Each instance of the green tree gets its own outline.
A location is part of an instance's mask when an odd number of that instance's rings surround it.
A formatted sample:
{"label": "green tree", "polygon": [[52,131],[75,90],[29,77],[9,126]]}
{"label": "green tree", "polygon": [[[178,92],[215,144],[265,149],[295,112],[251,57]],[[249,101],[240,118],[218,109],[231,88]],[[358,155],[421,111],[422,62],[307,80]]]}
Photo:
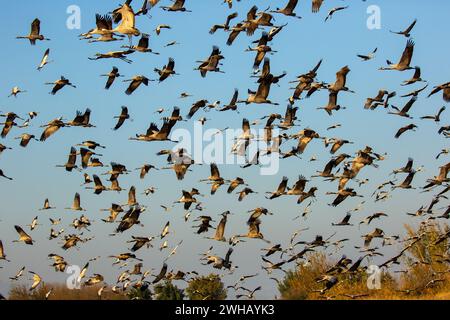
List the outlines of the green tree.
{"label": "green tree", "polygon": [[152,293],[150,290],[148,285],[143,285],[140,287],[136,288],[132,288],[128,294],[128,298],[131,300],[152,300]]}
{"label": "green tree", "polygon": [[197,277],[191,280],[186,290],[187,295],[190,300],[222,300],[226,299],[227,295],[224,285],[219,276],[215,274],[211,274],[207,276]]}
{"label": "green tree", "polygon": [[153,288],[156,296],[156,300],[183,300],[184,298],[184,292],[183,290],[178,288],[177,286],[173,285],[171,281],[166,280],[163,284],[159,284]]}

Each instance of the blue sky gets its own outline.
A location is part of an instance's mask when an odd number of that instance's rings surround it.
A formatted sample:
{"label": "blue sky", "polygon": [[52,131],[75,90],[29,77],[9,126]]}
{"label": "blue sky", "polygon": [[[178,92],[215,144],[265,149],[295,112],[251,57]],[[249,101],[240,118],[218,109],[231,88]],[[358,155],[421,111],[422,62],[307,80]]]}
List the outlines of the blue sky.
{"label": "blue sky", "polygon": [[[169,260],[169,269],[189,271],[213,272],[213,268],[200,266],[197,255],[214,244],[214,253],[225,255],[227,244],[209,242],[193,234],[192,221],[184,223],[182,207],[178,206],[165,214],[159,206],[179,199],[182,190],[197,186],[206,194],[210,187],[197,181],[209,175],[209,166],[196,166],[183,181],[177,181],[173,173],[167,171],[151,172],[145,180],[139,180],[137,172],[120,177],[122,188],[136,186],[140,203],[149,207],[142,219],[144,227],[113,238],[107,236],[115,226],[99,223],[104,216],[98,209],[108,207],[113,202],[126,203],[127,193],[106,193],[98,197],[80,187],[83,173],[68,173],[54,166],[65,163],[70,147],[89,138],[107,146],[101,159],[105,163],[112,161],[126,164],[130,170],[148,162],[163,167],[165,159],[156,157],[156,152],[173,145],[165,143],[140,143],[127,141],[129,137],[146,130],[151,121],[162,122],[154,111],[163,106],[168,111],[178,105],[185,116],[192,103],[201,99],[230,101],[234,88],[240,89],[240,98],[245,98],[246,90],[258,88],[250,76],[255,53],[244,52],[250,42],[259,38],[260,30],[251,39],[242,33],[231,47],[225,45],[228,35],[219,30],[213,36],[207,32],[213,24],[224,22],[226,16],[235,10],[240,13],[234,23],[243,19],[253,3],[264,10],[269,2],[281,7],[286,1],[243,0],[231,11],[219,1],[185,1],[192,13],[170,13],[155,7],[151,17],[139,17],[136,25],[142,32],[151,33],[150,46],[161,55],[134,54],[130,65],[121,61],[89,61],[95,53],[118,50],[122,43],[92,44],[79,40],[77,35],[94,27],[95,13],[105,14],[116,7],[118,1],[44,1],[5,2],[3,11],[15,13],[3,16],[0,23],[4,49],[0,51],[1,71],[0,108],[2,112],[12,111],[24,116],[31,110],[40,114],[27,129],[14,129],[1,143],[14,148],[0,155],[0,166],[14,181],[0,180],[2,209],[0,213],[0,235],[11,263],[0,262],[0,293],[6,294],[9,284],[7,279],[23,266],[42,275],[46,282],[65,281],[67,274],[57,274],[49,267],[48,252],[62,254],[70,264],[83,265],[87,259],[99,255],[104,259],[92,264],[90,272],[102,273],[111,284],[120,271],[111,269],[108,255],[127,251],[126,241],[133,235],[158,235],[166,221],[171,221],[170,248],[184,240],[176,255]],[[296,102],[301,128],[310,127],[322,134],[351,140],[355,144],[342,147],[341,151],[352,154],[370,144],[378,153],[388,153],[387,160],[380,163],[380,169],[364,168],[359,177],[371,181],[357,190],[367,198],[363,209],[352,217],[353,223],[374,212],[385,211],[390,217],[367,228],[332,228],[330,223],[340,221],[347,211],[355,207],[362,199],[348,199],[335,209],[327,205],[333,198],[324,194],[328,191],[335,191],[336,187],[315,178],[308,186],[318,186],[318,197],[307,220],[291,221],[307,205],[298,206],[294,198],[284,197],[271,201],[264,200],[264,192],[275,190],[284,175],[293,183],[299,174],[309,176],[322,169],[331,156],[320,141],[311,142],[301,160],[293,158],[282,161],[279,173],[274,176],[260,176],[257,168],[242,170],[235,166],[219,166],[222,176],[230,179],[241,175],[258,194],[238,203],[236,194],[227,195],[224,186],[214,195],[201,199],[206,209],[203,213],[215,218],[227,208],[235,214],[229,218],[225,236],[246,233],[247,210],[263,205],[276,214],[263,218],[262,231],[268,240],[286,245],[292,232],[300,228],[309,227],[301,236],[301,240],[311,240],[317,233],[327,237],[337,230],[336,239],[351,237],[352,243],[333,257],[337,259],[344,253],[355,259],[358,255],[352,244],[361,244],[360,235],[381,227],[388,235],[403,234],[403,223],[418,225],[419,221],[408,219],[404,212],[414,211],[431,200],[430,194],[421,194],[416,190],[396,190],[389,201],[374,204],[370,196],[376,186],[387,180],[391,171],[404,165],[409,155],[415,159],[415,166],[425,165],[425,171],[417,174],[413,186],[423,186],[425,180],[438,174],[438,166],[448,163],[445,156],[436,161],[435,155],[448,145],[443,137],[437,135],[437,123],[418,120],[420,116],[433,114],[444,104],[439,94],[427,100],[422,94],[412,109],[413,120],[387,115],[385,110],[367,111],[363,107],[366,98],[375,96],[380,88],[404,94],[421,86],[401,87],[400,83],[412,76],[412,72],[382,72],[377,70],[388,59],[396,62],[405,48],[406,38],[388,32],[405,29],[416,17],[418,21],[412,37],[416,43],[412,64],[422,67],[422,77],[433,86],[447,81],[450,68],[448,61],[449,45],[446,40],[448,1],[435,1],[434,6],[422,1],[326,1],[319,14],[311,14],[310,1],[300,1],[297,11],[302,20],[276,15],[275,25],[289,24],[275,39],[271,47],[278,52],[270,56],[272,73],[288,72],[279,87],[273,86],[269,99],[281,103],[278,107],[266,105],[241,105],[239,113],[200,112],[193,118],[208,117],[205,128],[240,127],[243,117],[254,120],[273,112],[284,113],[287,99],[292,93],[288,81],[309,70],[322,58],[323,62],[318,74],[319,81],[334,82],[336,71],[347,64],[350,68],[347,85],[357,94],[341,93],[338,102],[347,108],[330,116],[316,108],[328,104],[327,91],[319,92],[309,99]],[[49,217],[62,217],[66,234],[73,231],[68,225],[79,215],[62,209],[71,204],[75,192],[79,192],[88,217],[95,222],[90,232],[97,237],[77,249],[61,252],[59,240],[48,241]],[[224,282],[231,283],[241,275],[259,272],[262,276],[248,281],[248,288],[262,284],[264,289],[258,297],[270,299],[278,292],[261,267],[260,250],[266,244],[250,240],[237,246],[231,260],[240,267],[233,276],[225,275]],[[140,87],[131,97],[124,94],[127,85],[117,81],[108,92],[103,89],[106,79],[99,77],[115,65],[127,79],[140,73],[155,80],[153,69],[162,67],[170,57],[175,58],[177,75],[161,83],[153,82],[147,87]],[[59,116],[69,119],[87,107],[92,109],[91,121],[96,129],[64,128],[44,143],[32,141],[25,150],[13,139],[26,131],[39,136],[42,129],[38,127]],[[225,57],[221,68],[226,74],[210,74],[204,79],[193,69],[198,61],[207,58],[213,45],[218,45]],[[12,226],[29,224],[37,214],[41,224],[32,234],[37,244],[32,247],[11,243],[17,236]],[[28,34],[32,19],[41,19],[41,32],[52,40],[32,46],[25,40],[16,40],[15,36]],[[162,254],[156,249],[161,243],[154,241],[155,248],[137,253],[145,262],[145,268],[160,268],[167,251]],[[66,8],[73,3],[81,8],[81,30],[68,30]],[[373,3],[381,8],[381,30],[368,30],[366,8]],[[78,88],[65,88],[55,96],[49,95],[50,87],[43,84],[57,79],[62,75],[70,79]],[[118,131],[111,130],[122,105],[128,106],[133,122],[128,122]],[[418,132],[408,132],[398,140],[392,138],[399,128],[412,122],[419,126]],[[323,21],[329,8],[347,3],[350,9],[339,12],[327,23]],[[39,73],[36,68],[46,48],[51,48],[51,63]],[[370,53],[377,46],[378,50],[375,60],[360,62],[355,54]],[[6,98],[15,85],[28,91],[17,98]],[[58,210],[38,212],[46,197]],[[159,188],[155,195],[146,197],[140,193],[151,185]],[[173,26],[157,36],[152,30],[161,23]],[[328,133],[325,129],[334,123],[343,123],[342,128]],[[177,127],[193,130],[191,121],[178,123]],[[180,100],[177,96],[184,91],[193,94],[192,98]],[[403,107],[407,100],[396,97],[392,104]],[[166,48],[164,44],[175,40],[182,44]],[[386,248],[382,250],[388,256],[399,248]],[[441,124],[447,125],[448,113],[443,113]],[[95,170],[91,168],[89,174],[106,172],[106,168]],[[319,161],[309,162],[311,155],[317,155]],[[292,143],[281,146],[283,150],[289,150]],[[134,8],[140,7],[141,1],[135,1]]]}

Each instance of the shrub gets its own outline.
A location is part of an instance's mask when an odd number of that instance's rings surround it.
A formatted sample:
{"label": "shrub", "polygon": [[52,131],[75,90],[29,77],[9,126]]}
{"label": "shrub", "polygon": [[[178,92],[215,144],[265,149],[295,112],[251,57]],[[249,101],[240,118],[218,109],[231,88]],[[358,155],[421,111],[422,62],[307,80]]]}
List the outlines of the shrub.
{"label": "shrub", "polygon": [[330,261],[327,255],[322,252],[316,252],[306,257],[308,262],[299,265],[293,270],[287,271],[284,279],[280,281],[278,287],[282,299],[296,300],[329,298],[338,299],[360,298],[369,299],[450,299],[450,276],[448,266],[449,257],[448,253],[449,243],[448,238],[437,244],[437,240],[449,231],[449,226],[442,227],[436,224],[421,224],[417,230],[407,225],[405,226],[408,240],[404,242],[405,253],[400,260],[402,261],[400,276],[395,277],[383,268],[381,276],[381,290],[368,290],[367,282],[368,276],[364,267],[361,267],[359,271],[354,273],[333,273],[340,282],[323,295],[314,291],[324,288],[323,283],[317,283],[317,279],[324,275],[331,266],[335,265],[336,261]]}
{"label": "shrub", "polygon": [[222,300],[226,299],[227,295],[224,285],[219,276],[214,274],[211,274],[207,276],[197,277],[191,280],[186,290],[187,295],[190,300]]}
{"label": "shrub", "polygon": [[183,300],[184,298],[184,291],[176,286],[172,284],[172,282],[167,280],[164,284],[159,284],[154,287],[155,294],[156,298],[156,300]]}
{"label": "shrub", "polygon": [[136,288],[134,286],[127,294],[128,298],[131,300],[152,300],[152,293],[149,288],[150,287],[146,284]]}
{"label": "shrub", "polygon": [[[42,283],[34,290],[30,292],[28,286],[22,285],[13,285],[9,292],[9,300],[44,300],[47,293],[51,290],[51,294],[49,296],[48,300],[95,300],[99,299],[97,293],[101,286],[83,287],[79,290],[73,290],[69,289],[63,284]],[[113,293],[108,287],[103,292],[102,299],[107,300],[125,300],[127,296]]]}

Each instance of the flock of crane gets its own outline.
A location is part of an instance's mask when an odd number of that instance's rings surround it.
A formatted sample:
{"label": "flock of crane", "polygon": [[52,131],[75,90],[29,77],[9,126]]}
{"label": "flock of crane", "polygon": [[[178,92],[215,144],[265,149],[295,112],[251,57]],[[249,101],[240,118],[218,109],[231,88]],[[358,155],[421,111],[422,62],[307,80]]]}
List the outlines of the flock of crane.
{"label": "flock of crane", "polygon": [[[291,186],[288,177],[283,177],[275,191],[266,193],[266,201],[281,197],[296,196],[298,205],[309,202],[301,215],[306,218],[318,187],[310,186],[317,177],[337,184],[337,191],[325,193],[334,196],[331,206],[339,206],[349,198],[362,197],[351,184],[364,185],[368,180],[361,178],[365,167],[377,167],[389,157],[368,146],[352,154],[338,153],[342,146],[354,143],[346,139],[326,137],[311,128],[303,128],[295,134],[291,130],[298,126],[296,103],[322,90],[327,90],[329,95],[328,105],[317,109],[325,110],[330,117],[344,108],[338,104],[338,94],[353,93],[347,86],[348,66],[342,67],[336,74],[336,82],[326,83],[317,79],[322,59],[311,70],[298,76],[293,82],[295,87],[284,115],[276,113],[265,116],[264,141],[268,144],[264,154],[279,154],[280,160],[302,155],[313,140],[322,140],[332,155],[322,171],[309,178],[300,175]],[[232,21],[239,16],[237,12],[227,15],[225,23],[212,26],[209,33],[213,34],[219,30],[228,33],[227,45],[231,46],[239,35],[253,36],[257,31],[262,30],[261,37],[246,50],[255,53],[252,77],[257,79],[257,91],[248,90],[248,97],[240,101],[238,88],[234,93],[230,102],[225,105],[201,100],[194,102],[185,118],[179,108],[174,106],[172,113],[164,118],[160,126],[152,122],[146,131],[129,138],[140,142],[165,141],[170,145],[171,130],[181,121],[189,121],[200,111],[237,112],[243,104],[280,104],[269,99],[271,86],[282,82],[287,73],[272,75],[268,54],[273,52],[271,45],[288,24],[274,25],[274,15],[283,15],[290,19],[300,19],[295,11],[299,0],[288,0],[285,7],[261,11],[255,6],[251,7],[243,20],[233,25]],[[77,279],[85,286],[99,285],[99,298],[106,289],[121,295],[131,288],[149,287],[165,279],[190,281],[198,272],[169,271],[168,261],[182,244],[182,240],[172,249],[168,249],[167,237],[170,233],[170,221],[165,224],[157,236],[131,236],[131,231],[143,233],[140,220],[148,208],[137,201],[135,186],[128,189],[128,202],[124,205],[114,203],[105,211],[110,213],[101,222],[116,224],[114,233],[129,233],[131,247],[128,252],[113,255],[114,263],[125,267],[129,261],[137,261],[132,270],[121,271],[116,284],[106,284],[104,276],[90,266],[98,257],[87,262]],[[194,219],[197,236],[230,244],[225,256],[212,253],[213,247],[201,254],[200,263],[231,273],[239,272],[232,260],[233,247],[245,245],[246,239],[258,239],[267,243],[262,258],[262,267],[269,276],[275,271],[305,263],[309,253],[330,247],[345,248],[344,243],[350,239],[325,238],[319,235],[310,241],[295,241],[305,228],[293,234],[287,247],[268,241],[261,231],[262,216],[276,214],[262,206],[248,211],[248,233],[225,237],[225,231],[230,211],[222,212],[216,225],[216,217],[200,213]],[[121,50],[95,54],[90,60],[117,59],[132,64],[131,56],[138,53],[161,54],[150,49],[150,35],[137,28],[136,17],[157,14],[159,0],[145,0],[142,7],[136,11],[132,8],[132,0],[128,0],[109,14],[96,14],[96,26],[79,37],[89,43],[103,42],[130,41]],[[417,20],[406,29],[395,34],[407,39],[405,48],[397,63],[389,62],[379,70],[414,71],[413,77],[404,81],[402,87],[424,82],[424,86],[402,97],[410,99],[400,108],[391,104],[397,92],[382,89],[375,97],[367,98],[363,108],[370,110],[385,108],[388,114],[409,118],[413,105],[428,87],[428,82],[422,79],[420,67],[411,65],[415,44],[411,37]],[[120,176],[132,172],[123,164],[112,162],[108,171],[110,186],[106,185],[98,174],[89,175],[84,169],[105,167],[97,150],[107,148],[96,141],[88,140],[70,148],[67,163],[60,165],[68,172],[83,172],[83,186],[98,195],[108,191],[122,191],[119,182]],[[365,272],[364,260],[381,255],[378,247],[372,244],[379,238],[384,246],[402,244],[404,248],[400,253],[382,263],[379,268],[391,268],[421,236],[400,240],[398,236],[388,236],[380,227],[363,235],[364,241],[360,249],[361,257],[355,261],[343,256],[332,269],[316,281],[325,284],[319,293],[323,295],[339,283],[336,274]],[[443,199],[450,188],[448,175],[450,162],[440,166],[438,175],[429,179],[422,191],[438,190],[428,207],[423,206],[415,213],[409,213],[414,217],[427,217],[424,223],[450,218],[450,206],[444,213],[434,208]],[[81,246],[88,241],[99,241],[100,235],[86,236],[83,231],[88,230],[92,220],[84,213],[68,227],[74,229],[70,234],[55,229],[61,222],[61,218],[50,217],[51,227],[49,240],[62,239],[61,253]],[[33,134],[24,133],[19,136],[21,147],[26,148],[31,140],[46,141],[60,130],[69,127],[90,128],[90,108],[82,112],[78,111],[72,121],[57,118],[41,126],[43,130],[38,140]],[[228,185],[227,193],[237,192],[240,204],[249,195],[256,192],[240,177],[229,179],[223,178],[216,163],[210,163],[211,176],[201,181],[211,185],[211,197],[224,185]],[[415,174],[424,168],[414,168],[414,161],[410,158],[404,166],[394,171],[395,176],[404,174],[404,180],[391,179],[379,185],[373,194],[375,202],[389,199],[391,189],[412,189]],[[168,168],[175,172],[177,179],[181,180],[198,165],[184,149],[174,150],[169,148],[161,151],[156,155],[167,157]],[[159,79],[152,80],[141,74],[122,81],[130,83],[125,93],[130,96],[143,85],[148,86],[150,81],[162,82],[177,74],[175,60],[169,57],[167,64],[154,70]],[[29,128],[39,113],[32,111],[25,116],[11,112],[3,113],[1,138],[5,138],[15,130]],[[188,224],[191,215],[207,211],[199,197],[205,197],[197,187],[182,192],[181,198],[172,205],[182,204],[185,211],[185,219]],[[170,250],[158,274],[143,270],[147,251],[158,240],[162,242],[159,250]],[[216,45],[209,56],[194,68],[203,77],[212,72],[220,73],[224,56]],[[251,122],[244,118],[242,122],[242,135],[237,138],[236,153],[246,155],[254,137],[251,132]],[[240,276],[236,284],[227,287],[236,291],[236,298],[252,299],[261,288],[244,288],[245,281],[259,274]],[[27,228],[15,224],[19,242],[35,246],[34,234],[39,224],[37,215]],[[9,278],[14,282],[24,277],[27,271],[32,275],[29,290],[33,291],[46,280],[25,266]],[[50,41],[41,32],[39,18],[32,22],[30,35],[17,37],[28,40],[33,45],[40,41]],[[78,88],[63,76],[47,85],[52,85],[51,94],[55,95],[67,87]],[[49,253],[55,272],[64,272],[69,264],[61,254]],[[0,238],[0,263],[11,263],[8,259],[8,250],[14,250],[11,242]],[[436,86],[428,93],[429,97],[442,91],[444,102],[450,102],[450,82]],[[103,76],[107,79],[105,89],[109,90],[122,75],[116,66]],[[170,12],[190,12],[183,0],[175,0],[171,6],[160,6],[164,10]],[[123,107],[113,130],[119,130],[130,117],[128,107]],[[71,206],[67,210],[83,212],[89,209],[82,207],[80,193],[76,193]],[[358,223],[369,226],[373,220],[389,216],[383,212],[375,212]],[[152,170],[160,170],[147,162],[137,169],[141,180]],[[50,62],[51,50],[47,48],[37,69],[42,71]],[[0,177],[10,180],[2,182],[4,188],[14,181],[14,173],[0,170]],[[417,129],[417,125],[413,123],[398,129],[395,138]],[[259,157],[264,155],[259,152],[239,170],[260,165]],[[446,107],[442,107],[437,114],[420,118],[438,123]],[[352,210],[344,218],[332,226],[351,226]],[[318,14],[325,0],[312,0],[312,11]],[[326,16],[326,22],[348,6],[332,8]],[[297,141],[292,150],[281,150],[280,146],[288,140]],[[357,56],[363,61],[374,59],[378,49],[374,49],[371,53]],[[449,242],[450,235],[447,229],[435,243]],[[450,137],[450,125],[440,127],[438,134]],[[163,23],[154,30],[157,35],[172,27]],[[55,210],[49,199],[45,199],[42,211]],[[15,86],[10,95],[16,97],[27,92]],[[12,152],[10,147],[0,143],[0,154]],[[147,195],[162,192],[151,186],[143,192]],[[450,149],[442,149],[436,159],[449,153]],[[327,132],[337,129],[342,124],[336,124],[327,128]],[[233,8],[233,0],[224,0],[229,8]],[[187,98],[191,95],[183,91],[179,98]],[[272,137],[275,128],[283,133]],[[171,206],[160,206],[167,212]],[[138,44],[133,44],[135,37],[139,37]],[[280,254],[276,262],[272,258]],[[45,297],[51,298],[51,290]],[[207,120],[200,118],[202,124]]]}

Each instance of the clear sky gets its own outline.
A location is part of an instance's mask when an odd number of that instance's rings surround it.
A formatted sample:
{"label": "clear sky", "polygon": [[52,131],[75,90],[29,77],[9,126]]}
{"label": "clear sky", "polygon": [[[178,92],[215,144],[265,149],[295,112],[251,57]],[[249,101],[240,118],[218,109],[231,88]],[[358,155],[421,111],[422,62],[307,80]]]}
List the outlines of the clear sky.
{"label": "clear sky", "polygon": [[[91,264],[89,274],[102,273],[111,285],[120,271],[113,267],[107,256],[129,251],[125,242],[133,235],[157,235],[167,221],[171,221],[170,248],[184,240],[176,255],[168,261],[169,269],[209,273],[215,270],[200,265],[197,254],[214,245],[213,252],[224,257],[228,244],[215,243],[193,234],[192,220],[185,224],[182,206],[176,206],[167,214],[159,207],[179,199],[182,190],[195,187],[209,195],[209,185],[197,181],[209,176],[209,166],[195,166],[183,181],[177,181],[174,172],[152,170],[145,180],[140,180],[137,171],[119,178],[122,188],[137,187],[139,203],[148,207],[141,220],[144,225],[115,237],[109,237],[115,226],[100,222],[106,215],[98,210],[109,207],[112,202],[126,203],[127,192],[107,192],[98,197],[82,187],[82,172],[68,173],[54,166],[65,163],[70,147],[85,140],[94,140],[106,146],[101,159],[105,164],[113,161],[125,164],[130,170],[149,162],[159,167],[165,166],[165,159],[155,155],[158,150],[169,148],[170,143],[132,143],[128,138],[146,130],[150,122],[162,123],[154,111],[163,106],[169,112],[178,105],[185,116],[192,103],[201,99],[230,101],[234,88],[240,89],[240,98],[244,99],[248,88],[256,91],[257,85],[250,76],[255,53],[244,52],[250,43],[261,36],[260,30],[251,39],[242,33],[231,47],[226,46],[227,34],[219,30],[212,36],[208,32],[211,25],[225,22],[227,15],[236,10],[240,15],[233,23],[243,20],[253,3],[263,10],[269,5],[282,7],[287,1],[243,0],[230,9],[219,0],[185,2],[192,13],[171,13],[158,8],[151,10],[152,17],[138,17],[137,28],[151,34],[150,47],[161,55],[131,54],[132,64],[110,60],[88,61],[97,52],[116,51],[124,43],[92,44],[79,40],[78,35],[94,27],[96,13],[105,14],[117,7],[117,1],[42,1],[4,2],[0,21],[3,48],[0,52],[1,70],[0,111],[13,111],[22,116],[31,111],[40,113],[27,129],[15,129],[0,143],[13,148],[0,155],[0,167],[13,181],[0,179],[0,236],[11,263],[0,261],[0,293],[7,294],[9,279],[23,266],[40,274],[46,282],[66,281],[67,275],[53,271],[47,258],[48,253],[62,254],[70,264],[83,266],[89,258],[100,255],[102,259]],[[388,31],[405,29],[415,18],[419,20],[411,35],[416,44],[412,64],[422,67],[422,77],[433,86],[449,81],[449,44],[447,40],[449,2],[442,0],[427,2],[417,0],[379,1],[325,1],[319,14],[311,14],[310,1],[301,0],[296,11],[303,19],[275,15],[275,25],[288,24],[272,43],[271,67],[273,74],[288,73],[279,86],[273,85],[270,98],[281,106],[257,105],[240,106],[240,113],[198,112],[193,119],[208,118],[205,128],[239,128],[244,117],[252,121],[274,112],[284,114],[287,99],[292,93],[290,81],[309,70],[322,58],[323,62],[318,74],[318,80],[332,83],[338,70],[347,64],[351,70],[346,85],[357,93],[339,93],[339,103],[347,108],[329,116],[323,111],[315,109],[328,103],[327,91],[319,92],[309,99],[296,102],[301,126],[290,133],[308,126],[321,134],[351,140],[355,144],[344,146],[340,151],[352,154],[368,145],[379,153],[387,153],[387,160],[379,163],[379,168],[364,168],[357,178],[370,180],[362,187],[350,182],[365,198],[364,209],[351,217],[354,224],[373,212],[385,211],[390,217],[360,230],[356,227],[332,228],[330,223],[340,221],[347,211],[359,204],[360,198],[348,199],[336,209],[327,205],[334,199],[324,193],[338,189],[336,185],[313,179],[308,186],[318,186],[317,199],[307,220],[293,220],[307,204],[297,205],[295,198],[283,197],[270,201],[264,199],[264,192],[275,190],[284,175],[289,177],[291,186],[300,173],[307,177],[322,169],[331,156],[320,141],[312,141],[301,160],[293,158],[283,160],[276,176],[260,176],[257,168],[241,169],[234,165],[219,165],[222,176],[229,179],[240,176],[258,193],[238,203],[236,194],[228,195],[224,186],[213,196],[202,198],[205,209],[203,213],[219,220],[219,214],[226,210],[232,211],[224,236],[246,233],[247,210],[263,206],[274,212],[273,216],[262,217],[262,233],[273,243],[287,245],[291,234],[297,229],[309,227],[299,238],[309,242],[317,233],[327,237],[336,231],[335,239],[350,237],[353,241],[332,257],[338,260],[343,253],[355,259],[360,255],[352,246],[362,244],[360,236],[380,226],[388,235],[403,234],[405,222],[416,225],[421,221],[407,218],[405,212],[414,212],[432,199],[430,194],[422,194],[417,190],[395,190],[388,201],[375,203],[370,196],[378,184],[388,180],[391,171],[404,165],[410,156],[414,158],[416,167],[424,164],[425,170],[416,175],[412,185],[422,187],[426,179],[438,174],[438,167],[448,162],[446,155],[435,161],[435,155],[449,143],[436,133],[440,125],[418,118],[436,112],[444,103],[439,94],[429,99],[422,93],[411,112],[413,120],[387,115],[385,110],[368,111],[363,108],[366,97],[374,97],[381,88],[399,93],[392,103],[402,107],[408,100],[397,97],[421,86],[401,87],[399,83],[410,78],[413,72],[382,72],[377,70],[387,60],[398,61],[406,43],[406,38]],[[260,240],[248,240],[235,248],[231,261],[240,267],[232,276],[224,273],[224,281],[229,285],[241,275],[257,272],[262,276],[247,281],[246,287],[264,286],[258,298],[271,299],[278,293],[273,282],[261,268],[260,249],[267,245]],[[74,193],[79,191],[86,215],[95,222],[85,236],[94,235],[96,239],[63,253],[60,239],[48,241],[50,226],[48,218],[62,217],[66,234],[75,232],[69,225],[80,214],[62,209],[71,205]],[[109,91],[104,90],[105,78],[99,77],[115,65],[127,79],[140,73],[155,80],[153,69],[162,67],[173,56],[178,74],[161,83],[153,82],[147,87],[140,87],[131,97],[124,94],[127,84],[117,81]],[[91,121],[97,128],[63,128],[44,143],[32,141],[26,149],[20,147],[14,138],[25,132],[40,135],[40,126],[57,117],[73,118],[76,110],[92,109]],[[225,57],[221,68],[225,73],[213,73],[202,79],[196,70],[196,61],[207,58],[213,45],[218,45]],[[37,241],[33,247],[11,242],[17,237],[13,225],[28,225],[37,214],[42,225],[30,234]],[[153,249],[138,251],[138,256],[144,260],[144,269],[155,268],[158,272],[168,251],[159,252],[160,240],[155,240]],[[37,17],[41,20],[41,33],[52,40],[32,46],[25,40],[16,40],[15,36],[28,34],[31,21]],[[73,3],[81,8],[81,30],[66,29],[67,7]],[[368,5],[378,5],[381,10],[381,30],[369,30],[366,26]],[[63,74],[78,88],[64,88],[55,96],[49,95],[50,87],[43,84],[57,80]],[[111,130],[122,105],[128,106],[133,122],[128,122],[118,131]],[[420,128],[394,140],[395,131],[413,121]],[[51,48],[51,63],[38,73],[36,68],[46,48]],[[346,4],[351,6],[346,10],[337,12],[331,20],[323,23],[328,9]],[[362,63],[355,55],[370,53],[376,46],[378,50],[374,60]],[[7,98],[14,85],[28,91],[16,98]],[[48,197],[57,210],[37,211]],[[152,30],[160,23],[172,25],[158,36]],[[159,190],[149,197],[141,194],[150,185]],[[177,128],[193,129],[192,121],[177,123]],[[340,122],[343,128],[326,132],[327,126]],[[108,168],[85,170],[91,175],[105,172]],[[178,100],[180,92],[190,92],[194,97]],[[383,248],[387,257],[400,248]],[[448,125],[448,113],[443,112],[441,125]],[[175,40],[181,44],[165,48],[165,44]],[[281,150],[290,150],[292,142],[288,142]],[[142,3],[136,0],[132,3],[136,10]],[[318,156],[316,162],[307,161],[314,155]],[[171,1],[161,0],[163,6]]]}

